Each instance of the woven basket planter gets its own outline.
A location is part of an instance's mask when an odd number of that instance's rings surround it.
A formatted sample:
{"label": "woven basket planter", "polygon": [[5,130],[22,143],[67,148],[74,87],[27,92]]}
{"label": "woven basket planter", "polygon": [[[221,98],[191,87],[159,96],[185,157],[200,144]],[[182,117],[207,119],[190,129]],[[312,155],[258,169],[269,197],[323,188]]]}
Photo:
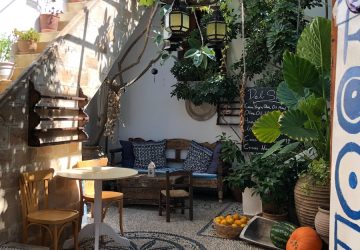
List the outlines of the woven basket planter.
{"label": "woven basket planter", "polygon": [[318,207],[328,207],[330,203],[330,186],[325,186],[315,185],[309,182],[307,177],[301,177],[297,182],[294,191],[294,195],[296,212],[299,222],[301,226],[309,226],[314,228],[314,221],[316,214],[318,211]]}
{"label": "woven basket planter", "polygon": [[214,219],[214,226],[216,230],[217,234],[223,237],[230,239],[234,239],[238,238],[243,228],[241,227],[233,227],[230,225],[226,225],[218,224]]}

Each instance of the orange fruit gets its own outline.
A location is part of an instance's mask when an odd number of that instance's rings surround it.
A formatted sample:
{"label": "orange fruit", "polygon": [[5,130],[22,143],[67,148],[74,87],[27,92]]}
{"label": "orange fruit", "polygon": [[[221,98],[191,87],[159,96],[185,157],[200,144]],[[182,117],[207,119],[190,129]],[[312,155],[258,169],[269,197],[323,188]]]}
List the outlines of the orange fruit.
{"label": "orange fruit", "polygon": [[231,217],[226,217],[226,222],[230,225],[234,223],[234,219],[230,216]]}
{"label": "orange fruit", "polygon": [[221,223],[221,218],[217,217],[216,217],[214,221],[219,224]]}
{"label": "orange fruit", "polygon": [[235,220],[235,225],[236,223],[239,227],[242,223],[243,224],[241,220]]}
{"label": "orange fruit", "polygon": [[234,223],[235,224],[230,225],[234,228],[238,227],[238,225]]}
{"label": "orange fruit", "polygon": [[247,224],[241,224],[240,227],[244,228],[246,225]]}
{"label": "orange fruit", "polygon": [[238,213],[235,213],[233,216],[234,221],[235,220],[238,220],[240,217]]}
{"label": "orange fruit", "polygon": [[219,216],[217,217],[221,219],[222,220],[226,218],[223,216]]}
{"label": "orange fruit", "polygon": [[227,221],[224,219],[222,220],[221,220],[220,224],[225,225],[227,225]]}

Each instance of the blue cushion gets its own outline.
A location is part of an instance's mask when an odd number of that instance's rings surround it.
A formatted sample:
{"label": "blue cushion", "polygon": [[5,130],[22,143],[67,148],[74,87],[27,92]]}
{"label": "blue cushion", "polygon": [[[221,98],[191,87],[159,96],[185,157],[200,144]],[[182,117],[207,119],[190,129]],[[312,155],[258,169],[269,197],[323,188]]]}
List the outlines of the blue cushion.
{"label": "blue cushion", "polygon": [[210,164],[212,157],[212,151],[209,149],[201,145],[194,141],[192,141],[185,160],[184,163],[184,168],[185,170],[189,170],[194,172],[203,173],[207,171],[208,167]]}
{"label": "blue cushion", "polygon": [[193,174],[193,178],[202,179],[217,179],[217,174],[202,173],[198,173],[194,172]]}
{"label": "blue cushion", "polygon": [[164,167],[166,164],[166,157],[165,153],[166,147],[166,142],[167,141],[163,140],[162,141],[156,142],[133,142],[133,150],[135,157],[135,161],[134,166],[137,168],[142,168],[147,170],[147,168],[150,162],[154,162],[156,168]]}
{"label": "blue cushion", "polygon": [[120,140],[120,143],[122,147],[122,156],[121,165],[123,166],[130,167],[130,168],[134,167],[135,157],[133,151],[133,146],[132,142],[123,140]]}
{"label": "blue cushion", "polygon": [[219,159],[221,151],[222,145],[220,142],[218,142],[215,147],[213,153],[211,162],[207,170],[207,173],[212,174],[216,174],[217,172],[218,162],[219,164]]}

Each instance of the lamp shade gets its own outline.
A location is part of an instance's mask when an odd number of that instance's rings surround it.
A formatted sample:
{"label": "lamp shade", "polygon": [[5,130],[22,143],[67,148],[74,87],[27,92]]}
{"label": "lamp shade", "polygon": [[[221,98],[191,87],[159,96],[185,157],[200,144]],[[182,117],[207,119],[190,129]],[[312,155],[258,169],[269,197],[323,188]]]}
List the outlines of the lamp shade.
{"label": "lamp shade", "polygon": [[226,24],[224,19],[218,6],[216,6],[211,18],[207,24],[206,30],[207,38],[209,43],[221,43],[224,41],[226,34]]}
{"label": "lamp shade", "polygon": [[182,35],[188,31],[190,23],[189,18],[189,12],[186,7],[186,5],[178,0],[175,0],[172,7],[171,11],[166,14],[165,17],[165,29],[170,33],[173,35]]}

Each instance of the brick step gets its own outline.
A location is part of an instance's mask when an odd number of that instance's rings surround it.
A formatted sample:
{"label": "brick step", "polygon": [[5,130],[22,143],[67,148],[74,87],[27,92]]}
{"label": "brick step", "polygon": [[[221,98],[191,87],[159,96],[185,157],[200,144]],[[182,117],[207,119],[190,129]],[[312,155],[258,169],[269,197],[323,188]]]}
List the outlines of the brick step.
{"label": "brick step", "polygon": [[35,53],[33,54],[21,54],[15,55],[15,63],[16,67],[27,67],[38,58],[39,54],[40,53]]}
{"label": "brick step", "polygon": [[66,7],[66,12],[78,12],[82,10],[87,3],[87,1],[81,1],[83,2],[78,2],[68,3],[66,4],[67,8]]}
{"label": "brick step", "polygon": [[27,67],[15,67],[13,75],[11,79],[12,80],[16,80],[20,75]]}
{"label": "brick step", "polygon": [[52,41],[58,36],[59,32],[60,31],[56,31],[52,32],[41,32],[40,35],[40,39],[39,41],[40,43],[45,42],[50,42]]}
{"label": "brick step", "polygon": [[70,22],[68,21],[59,21],[58,27],[58,31],[60,31]]}
{"label": "brick step", "polygon": [[0,80],[0,93],[4,92],[5,90],[6,89],[11,85],[12,81],[13,80]]}
{"label": "brick step", "polygon": [[68,12],[62,13],[58,16],[60,16],[60,21],[65,21],[69,22],[77,13],[76,12],[72,12],[66,11]]}

